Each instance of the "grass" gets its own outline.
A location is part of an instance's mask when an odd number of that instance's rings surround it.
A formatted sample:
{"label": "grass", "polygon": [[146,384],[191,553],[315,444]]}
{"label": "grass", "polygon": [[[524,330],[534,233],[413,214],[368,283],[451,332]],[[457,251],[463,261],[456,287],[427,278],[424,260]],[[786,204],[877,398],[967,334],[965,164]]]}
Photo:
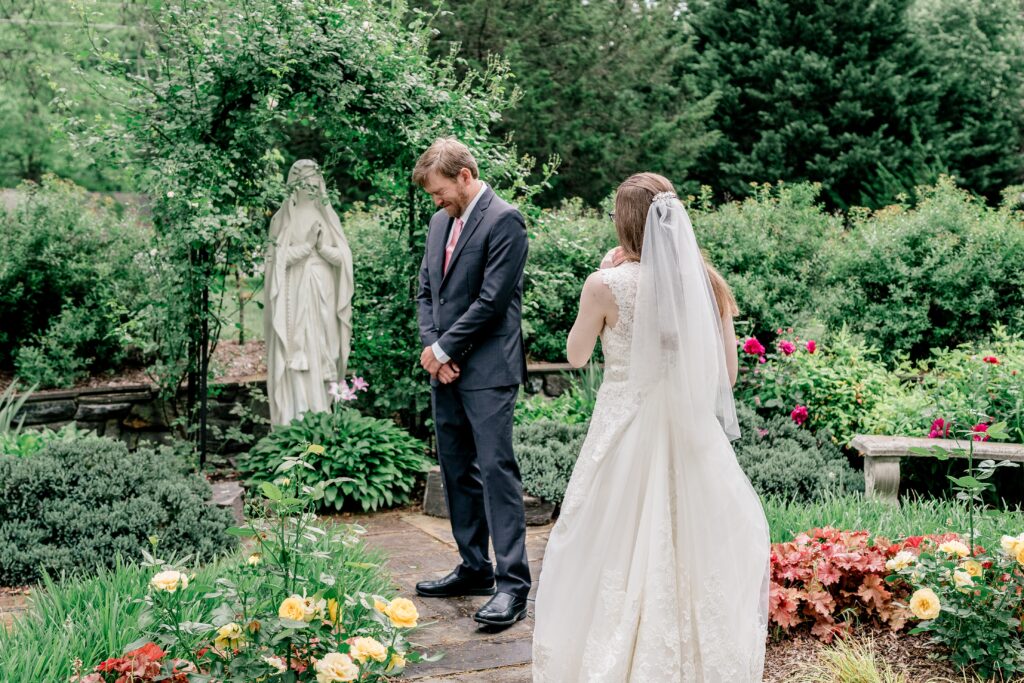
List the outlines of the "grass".
{"label": "grass", "polygon": [[[142,635],[140,621],[143,606],[137,599],[144,595],[153,570],[119,562],[114,570],[106,570],[89,579],[62,582],[46,579],[32,594],[28,611],[16,619],[9,632],[0,626],[0,680],[4,683],[33,683],[66,681],[72,675],[74,659],[80,659],[88,669],[106,658],[119,655]],[[364,592],[388,596],[394,593],[379,553],[358,544],[331,554],[330,558],[313,560],[312,576],[321,571],[331,573],[349,593]],[[238,555],[196,569],[195,582],[211,585],[226,565],[244,560],[244,555]],[[190,617],[197,621],[206,621],[211,615],[195,614]]]}
{"label": "grass", "polygon": [[[965,533],[968,527],[966,506],[958,501],[944,501],[932,499],[904,499],[899,507],[859,494],[824,496],[818,503],[795,502],[776,497],[767,497],[762,499],[773,542],[791,541],[796,533],[817,527],[830,526],[847,530],[868,530],[872,534],[894,539],[908,536],[955,531]],[[1016,535],[1024,531],[1024,511],[1016,510],[988,510],[976,514],[975,523],[978,534],[977,542],[988,548],[998,548],[999,537],[1004,534]]]}
{"label": "grass", "polygon": [[801,667],[790,677],[786,679],[786,683],[910,683],[904,674],[894,670],[888,663],[880,660],[870,639],[859,640],[851,638],[847,640],[838,640],[832,645],[821,650],[813,661]]}

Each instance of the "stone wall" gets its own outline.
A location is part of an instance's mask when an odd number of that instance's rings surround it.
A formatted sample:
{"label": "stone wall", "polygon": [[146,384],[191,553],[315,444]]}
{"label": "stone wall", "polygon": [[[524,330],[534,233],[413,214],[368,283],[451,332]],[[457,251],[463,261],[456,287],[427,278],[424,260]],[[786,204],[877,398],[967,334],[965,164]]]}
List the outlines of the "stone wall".
{"label": "stone wall", "polygon": [[[160,399],[156,386],[150,385],[102,387],[63,391],[40,391],[29,397],[19,414],[26,426],[56,429],[73,421],[78,428],[94,431],[99,435],[123,439],[131,449],[144,445],[170,444],[175,432],[175,418],[183,412],[184,396],[173,402]],[[242,450],[245,446],[228,438],[229,431],[236,428],[260,438],[266,433],[267,425],[255,423],[253,417],[269,418],[265,377],[252,377],[211,385],[208,422],[212,429],[209,445],[210,452],[228,454]],[[569,385],[564,373],[572,369],[566,364],[535,364],[528,368],[527,393],[542,393],[550,397],[560,395]]]}

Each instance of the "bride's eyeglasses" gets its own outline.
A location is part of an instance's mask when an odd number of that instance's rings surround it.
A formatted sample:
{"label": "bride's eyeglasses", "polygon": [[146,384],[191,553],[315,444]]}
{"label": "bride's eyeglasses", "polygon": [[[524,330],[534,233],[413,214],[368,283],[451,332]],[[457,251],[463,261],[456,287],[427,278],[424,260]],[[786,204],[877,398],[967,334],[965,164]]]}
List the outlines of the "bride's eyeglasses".
{"label": "bride's eyeglasses", "polygon": [[615,216],[615,212],[613,211],[611,212],[607,212],[607,214],[608,218],[614,222]]}

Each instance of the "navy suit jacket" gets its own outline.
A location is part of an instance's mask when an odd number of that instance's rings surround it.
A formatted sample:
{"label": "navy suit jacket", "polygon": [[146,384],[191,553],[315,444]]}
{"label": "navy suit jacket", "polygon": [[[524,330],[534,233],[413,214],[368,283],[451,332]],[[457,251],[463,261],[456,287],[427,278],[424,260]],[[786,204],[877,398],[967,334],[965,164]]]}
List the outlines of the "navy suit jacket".
{"label": "navy suit jacket", "polygon": [[444,253],[453,220],[444,210],[437,211],[430,220],[425,253],[421,266],[417,298],[419,326],[423,347],[437,343],[460,366],[461,374],[455,385],[464,390],[482,389],[521,384],[526,381],[526,364],[521,322],[523,275],[528,249],[526,227],[521,214],[487,187],[468,218],[452,255],[448,272],[444,272]]}

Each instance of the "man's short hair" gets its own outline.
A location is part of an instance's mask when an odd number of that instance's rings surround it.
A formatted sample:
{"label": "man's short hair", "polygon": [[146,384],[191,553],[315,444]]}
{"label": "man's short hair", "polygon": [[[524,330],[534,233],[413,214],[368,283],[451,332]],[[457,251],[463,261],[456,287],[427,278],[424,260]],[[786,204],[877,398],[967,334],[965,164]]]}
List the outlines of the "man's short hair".
{"label": "man's short hair", "polygon": [[468,168],[474,179],[479,179],[478,167],[475,159],[467,146],[451,136],[437,139],[419,158],[413,171],[412,179],[414,183],[422,187],[430,173],[436,170],[444,177],[452,179],[457,177],[462,168]]}

